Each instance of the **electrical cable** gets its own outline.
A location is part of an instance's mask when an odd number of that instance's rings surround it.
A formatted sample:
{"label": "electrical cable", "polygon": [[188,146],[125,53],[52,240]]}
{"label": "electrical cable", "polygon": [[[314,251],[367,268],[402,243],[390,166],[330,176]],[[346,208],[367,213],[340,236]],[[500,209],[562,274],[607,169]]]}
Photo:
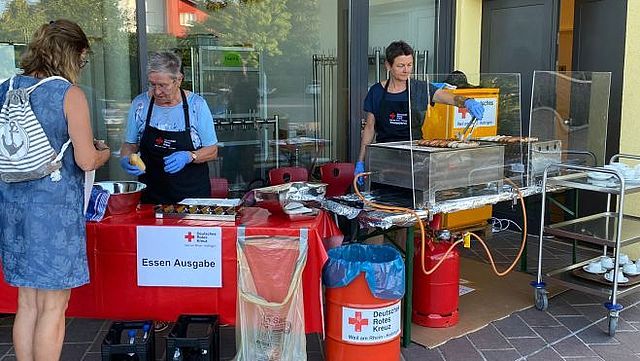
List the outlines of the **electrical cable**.
{"label": "electrical cable", "polygon": [[[430,270],[426,270],[425,265],[425,246],[428,246],[431,251],[435,250],[431,238],[428,243],[425,240],[425,227],[423,222],[415,210],[403,207],[389,206],[378,204],[368,200],[360,193],[357,183],[358,179],[371,174],[373,172],[366,172],[356,174],[353,181],[354,190],[357,196],[362,200],[364,204],[381,211],[389,213],[402,212],[412,214],[419,226],[421,235],[421,268],[424,274],[429,275],[436,271],[456,245],[464,242],[464,239],[460,239],[454,242],[450,246],[440,259]],[[504,271],[498,271],[493,257],[484,240],[476,234],[472,232],[468,232],[468,234],[479,241],[482,245],[488,257],[490,263],[495,274],[500,277],[509,273],[515,266],[519,260],[523,252],[526,245],[527,233],[527,221],[526,208],[524,202],[524,197],[518,187],[509,178],[504,179],[511,184],[518,194],[523,213],[524,224],[523,225],[523,236],[520,248],[512,264]],[[415,240],[406,240],[412,242]]]}
{"label": "electrical cable", "polygon": [[[493,233],[497,233],[509,229],[509,225],[512,224],[521,232],[522,232],[522,228],[517,223],[512,220],[504,218],[491,217],[490,222],[492,227],[492,231]],[[502,224],[505,223],[507,224]]]}

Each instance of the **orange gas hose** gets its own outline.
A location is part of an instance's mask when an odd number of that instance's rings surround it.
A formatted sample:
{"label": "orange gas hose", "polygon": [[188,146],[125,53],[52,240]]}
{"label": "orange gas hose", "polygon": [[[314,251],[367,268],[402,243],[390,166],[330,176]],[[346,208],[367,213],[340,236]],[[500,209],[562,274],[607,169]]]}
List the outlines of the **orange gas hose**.
{"label": "orange gas hose", "polygon": [[[436,271],[456,245],[465,241],[461,239],[451,244],[451,245],[436,264],[430,270],[426,270],[425,265],[425,246],[429,246],[430,250],[435,250],[430,239],[426,245],[425,236],[425,228],[423,222],[415,210],[409,208],[383,205],[366,200],[359,190],[357,184],[358,179],[371,174],[371,172],[363,172],[355,175],[353,182],[354,191],[364,204],[381,211],[390,213],[403,212],[413,215],[419,225],[421,237],[421,267],[424,274],[429,275]],[[488,257],[490,263],[495,274],[500,277],[509,273],[515,266],[519,260],[523,252],[526,245],[527,229],[527,219],[526,210],[522,193],[516,185],[510,180],[506,178],[504,179],[512,185],[517,192],[522,207],[524,223],[523,226],[523,236],[520,248],[513,262],[506,270],[501,272],[497,270],[493,257],[484,240],[473,232],[468,233],[478,240],[482,245]],[[412,242],[414,240],[406,240]]]}

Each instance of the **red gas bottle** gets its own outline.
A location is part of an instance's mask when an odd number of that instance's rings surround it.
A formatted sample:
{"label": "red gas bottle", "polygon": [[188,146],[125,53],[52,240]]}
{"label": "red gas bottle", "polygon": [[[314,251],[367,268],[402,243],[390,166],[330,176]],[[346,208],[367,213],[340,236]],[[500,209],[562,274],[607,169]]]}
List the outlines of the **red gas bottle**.
{"label": "red gas bottle", "polygon": [[425,270],[430,270],[444,257],[445,259],[435,272],[427,275],[423,272],[422,265],[420,235],[416,239],[413,274],[413,304],[412,321],[419,325],[427,327],[449,327],[458,323],[459,288],[459,271],[460,263],[458,250],[454,248],[449,254],[445,255],[451,244],[448,240],[439,240],[432,243],[432,247],[426,246],[425,253]]}

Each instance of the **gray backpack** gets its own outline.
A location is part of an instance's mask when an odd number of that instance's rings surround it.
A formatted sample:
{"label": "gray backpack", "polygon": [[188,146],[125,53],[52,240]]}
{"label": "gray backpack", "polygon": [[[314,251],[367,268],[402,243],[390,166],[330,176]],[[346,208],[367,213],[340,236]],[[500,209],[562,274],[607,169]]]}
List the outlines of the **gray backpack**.
{"label": "gray backpack", "polygon": [[4,104],[0,111],[0,180],[9,183],[27,181],[42,178],[49,175],[52,181],[57,181],[61,179],[60,169],[62,165],[61,160],[65,151],[70,143],[70,139],[61,146],[59,154],[53,149],[40,123],[33,112],[30,102],[30,95],[37,87],[46,82],[57,79],[69,82],[62,77],[54,76],[43,79],[34,85],[26,88],[13,88],[15,76],[11,78]]}

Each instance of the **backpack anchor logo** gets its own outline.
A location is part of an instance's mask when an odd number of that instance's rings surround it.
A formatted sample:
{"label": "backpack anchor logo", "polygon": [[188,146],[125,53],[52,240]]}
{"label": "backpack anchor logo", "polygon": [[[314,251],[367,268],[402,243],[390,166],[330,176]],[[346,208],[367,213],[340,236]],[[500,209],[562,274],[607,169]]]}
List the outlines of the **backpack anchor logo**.
{"label": "backpack anchor logo", "polygon": [[0,153],[4,156],[12,160],[18,160],[23,158],[26,154],[28,150],[28,139],[26,131],[16,121],[10,121],[0,127],[1,141]]}

